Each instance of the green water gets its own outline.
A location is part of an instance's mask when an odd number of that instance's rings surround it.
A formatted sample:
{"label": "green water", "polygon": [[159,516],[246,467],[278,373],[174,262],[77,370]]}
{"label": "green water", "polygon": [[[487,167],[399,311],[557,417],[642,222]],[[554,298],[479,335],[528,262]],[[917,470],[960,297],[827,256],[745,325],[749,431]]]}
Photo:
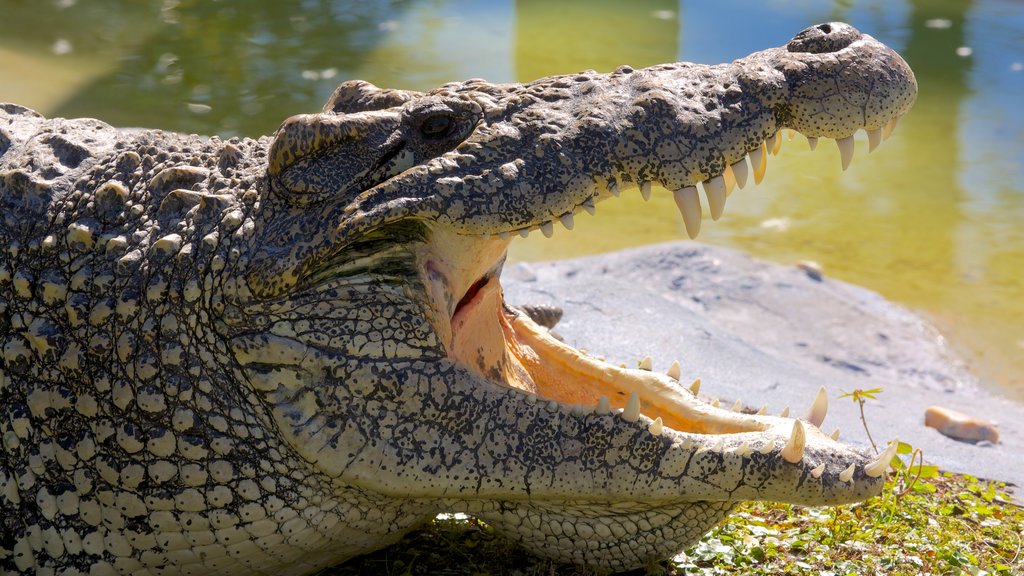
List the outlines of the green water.
{"label": "green water", "polygon": [[[507,0],[491,2],[453,0],[373,2],[277,1],[0,0],[0,101],[17,101],[50,116],[93,116],[114,124],[227,135],[269,134],[287,115],[318,110],[338,81],[359,77],[381,85],[426,90],[446,81],[479,76],[502,83],[591,68],[607,71],[625,62],[637,67],[665,61],[723,62],[784,42],[807,24],[844,19],[901,51],[917,73],[921,92],[916,108],[902,121],[894,136],[867,158],[866,139],[859,138],[853,166],[843,174],[835,146],[823,140],[812,154],[802,137],[784,144],[781,155],[770,160],[765,184],[735,192],[721,221],[704,225],[700,241],[733,246],[781,263],[816,260],[829,275],[872,288],[927,315],[986,384],[1024,399],[1024,106],[1024,5],[1008,1],[894,1],[644,2]],[[546,259],[594,253],[685,236],[669,195],[659,190],[647,205],[637,195],[598,206],[599,219],[580,218],[573,235],[559,230],[552,241],[534,236],[513,244],[512,259]]]}

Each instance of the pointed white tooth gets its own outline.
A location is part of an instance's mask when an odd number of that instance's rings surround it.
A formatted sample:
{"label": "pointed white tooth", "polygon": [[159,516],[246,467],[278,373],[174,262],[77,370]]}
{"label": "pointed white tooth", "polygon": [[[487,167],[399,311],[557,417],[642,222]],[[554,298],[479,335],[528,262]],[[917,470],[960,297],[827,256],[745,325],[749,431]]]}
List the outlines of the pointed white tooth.
{"label": "pointed white tooth", "polygon": [[609,182],[607,187],[610,194],[614,197],[619,197],[620,193],[620,190],[618,186],[615,182]]}
{"label": "pointed white tooth", "polygon": [[552,221],[548,221],[541,224],[540,228],[544,236],[548,238],[552,238],[554,231],[554,226]]}
{"label": "pointed white tooth", "polygon": [[622,413],[622,418],[628,422],[635,422],[639,419],[640,413],[640,400],[637,393],[633,392],[629,398]]}
{"label": "pointed white tooth", "polygon": [[838,441],[840,437],[840,430],[838,427],[830,434],[830,438],[834,441]]}
{"label": "pointed white tooth", "polygon": [[796,131],[790,128],[787,128],[786,131],[787,140],[792,141],[796,134]]}
{"label": "pointed white tooth", "polygon": [[748,169],[746,158],[744,157],[730,166],[736,181],[737,188],[743,189],[747,183]]}
{"label": "pointed white tooth", "polygon": [[721,407],[720,406],[720,402],[718,398],[714,398],[711,402],[712,407],[717,408]]}
{"label": "pointed white tooth", "polygon": [[675,360],[665,373],[670,377],[678,381],[681,375],[681,366],[679,361]]}
{"label": "pointed white tooth", "polygon": [[523,238],[527,238],[529,236],[530,230],[526,228],[518,230],[518,234]]}
{"label": "pointed white tooth", "polygon": [[810,150],[815,150],[817,145],[818,139],[817,137],[811,137],[807,136],[808,145]]}
{"label": "pointed white tooth", "polygon": [[781,131],[777,131],[774,136],[772,141],[771,155],[777,155],[781,149],[782,141],[782,136]]}
{"label": "pointed white tooth", "polygon": [[596,207],[592,196],[583,202],[582,207],[589,215],[594,215]]}
{"label": "pointed white tooth", "polygon": [[734,451],[735,454],[742,457],[748,456],[751,452],[751,450],[748,441],[743,441]]}
{"label": "pointed white tooth", "polygon": [[547,405],[547,409],[552,412],[557,412],[559,408],[559,405],[557,401],[553,400],[550,400]]}
{"label": "pointed white tooth", "polygon": [[575,416],[582,416],[584,412],[584,409],[582,405],[577,403],[578,404],[573,404],[571,408],[570,413]]}
{"label": "pointed white tooth", "polygon": [[724,211],[726,200],[726,188],[724,178],[720,175],[703,182],[703,186],[708,202],[712,219],[716,221],[719,219]]}
{"label": "pointed white tooth", "polygon": [[652,194],[652,190],[650,186],[645,187],[641,185],[640,191],[642,198],[645,202],[650,200]]}
{"label": "pointed white tooth", "polygon": [[794,420],[793,428],[789,439],[780,454],[785,461],[794,464],[798,463],[802,460],[806,439],[805,432],[801,420]]}
{"label": "pointed white tooth", "polygon": [[599,400],[596,408],[595,413],[599,415],[606,415],[610,413],[610,407],[609,400],[606,396],[602,396]]}
{"label": "pointed white tooth", "polygon": [[510,237],[510,233],[508,232],[500,232],[498,235],[501,240],[508,240]]}
{"label": "pointed white tooth", "polygon": [[726,197],[729,197],[735,188],[736,184],[735,176],[730,165],[725,163],[724,171],[722,175],[724,180],[725,186]]}
{"label": "pointed white tooth", "polygon": [[882,139],[881,136],[882,129],[880,128],[870,130],[866,130],[867,135],[869,143],[869,153],[873,151],[880,144]]}
{"label": "pointed white tooth", "polygon": [[682,216],[688,236],[692,239],[696,238],[699,233],[701,222],[701,208],[697,188],[694,186],[687,186],[687,187],[674,191],[673,196],[678,209]]}
{"label": "pointed white tooth", "polygon": [[763,405],[757,412],[757,415],[766,415],[768,412],[767,405]]}
{"label": "pointed white tooth", "polygon": [[788,418],[789,416],[789,411],[790,411],[788,406],[786,406],[780,413],[780,417],[784,418]]}
{"label": "pointed white tooth", "polygon": [[854,152],[854,140],[852,135],[847,137],[838,139],[836,140],[841,156],[842,169],[846,171],[852,160]]}
{"label": "pointed white tooth", "polygon": [[571,213],[567,213],[559,218],[562,225],[568,230],[572,230],[574,227],[574,215]]}
{"label": "pointed white tooth", "polygon": [[839,480],[847,483],[851,481],[855,470],[855,464],[851,464],[839,474]]}
{"label": "pointed white tooth", "polygon": [[732,407],[732,411],[734,412],[738,412],[742,411],[743,406],[741,400],[737,399]]}
{"label": "pointed white tooth", "polygon": [[817,393],[813,402],[807,414],[806,419],[815,426],[820,428],[827,414],[828,405],[827,392],[822,385]]}
{"label": "pointed white tooth", "polygon": [[647,371],[651,371],[653,366],[652,358],[650,356],[646,356],[639,361],[639,369]]}
{"label": "pointed white tooth", "polygon": [[660,436],[663,432],[663,423],[661,417],[657,417],[648,427],[650,433],[655,436]]}
{"label": "pointed white tooth", "polygon": [[882,476],[895,456],[898,448],[898,442],[895,438],[880,456],[868,464],[864,466],[864,471],[867,476],[875,478]]}
{"label": "pointed white tooth", "polygon": [[887,140],[895,129],[898,123],[899,117],[896,117],[891,120],[883,127],[882,132],[882,136],[883,140]]}
{"label": "pointed white tooth", "polygon": [[771,453],[775,448],[776,444],[774,439],[769,439],[768,442],[759,449],[759,453],[766,455]]}
{"label": "pointed white tooth", "polygon": [[754,178],[755,184],[759,184],[763,179],[766,170],[767,156],[767,151],[765,142],[762,142],[757,150],[750,152],[751,167],[754,169]]}
{"label": "pointed white tooth", "polygon": [[710,449],[711,451],[718,452],[722,452],[724,448],[724,437],[719,436],[714,444]]}
{"label": "pointed white tooth", "polygon": [[816,467],[810,470],[810,475],[815,479],[819,479],[822,475],[825,469],[825,463],[821,463]]}
{"label": "pointed white tooth", "polygon": [[684,441],[681,449],[684,451],[689,451],[693,448],[693,444],[694,444],[693,440],[687,437]]}
{"label": "pointed white tooth", "polygon": [[701,385],[701,381],[698,377],[690,385],[689,389],[695,396],[699,394],[700,389]]}

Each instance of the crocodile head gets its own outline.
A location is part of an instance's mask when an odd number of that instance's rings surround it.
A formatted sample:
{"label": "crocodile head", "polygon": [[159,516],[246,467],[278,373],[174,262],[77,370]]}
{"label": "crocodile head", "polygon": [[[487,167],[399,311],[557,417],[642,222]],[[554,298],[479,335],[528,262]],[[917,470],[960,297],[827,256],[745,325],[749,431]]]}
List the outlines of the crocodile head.
{"label": "crocodile head", "polygon": [[892,451],[872,459],[820,432],[826,401],[820,393],[805,418],[738,413],[706,403],[671,370],[666,374],[611,365],[568,346],[503,301],[499,275],[511,239],[538,230],[549,237],[555,225],[572,230],[575,216],[631,189],[650,195],[652,182],[671,190],[691,237],[701,226],[701,186],[712,218],[718,219],[731,192],[763,177],[767,157],[784,129],[837,140],[845,166],[852,154],[854,132],[865,129],[872,149],[912,104],[917,90],[912,71],[893,50],[844,23],[808,27],[785,45],[722,65],[671,64],[549,77],[526,84],[492,84],[479,80],[447,84],[427,93],[380,89],[361,81],[341,84],[321,113],[291,117],[281,126],[268,152],[268,188],[254,211],[245,246],[229,264],[239,280],[226,287],[225,329],[244,376],[259,392],[289,446],[341,494],[361,494],[407,506],[374,522],[377,533],[397,533],[441,511],[461,511],[481,517],[541,555],[618,570],[638,566],[691,544],[740,501],[753,499],[835,505],[878,495]]}

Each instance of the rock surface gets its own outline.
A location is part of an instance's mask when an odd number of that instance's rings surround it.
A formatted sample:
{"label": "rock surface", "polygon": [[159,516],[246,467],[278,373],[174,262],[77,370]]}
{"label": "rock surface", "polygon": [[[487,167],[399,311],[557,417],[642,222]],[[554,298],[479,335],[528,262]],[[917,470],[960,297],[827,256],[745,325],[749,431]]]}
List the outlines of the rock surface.
{"label": "rock surface", "polygon": [[[845,442],[869,446],[855,403],[838,395],[858,389],[883,388],[883,392],[865,407],[867,422],[878,447],[894,437],[923,449],[926,460],[944,469],[1024,485],[1024,406],[983,388],[946,346],[941,335],[916,315],[873,292],[825,276],[818,281],[801,268],[768,263],[730,249],[683,242],[658,245],[574,260],[507,265],[502,280],[510,304],[550,304],[564,307],[564,317],[554,330],[573,346],[633,366],[647,354],[654,359],[654,370],[666,370],[675,359],[681,360],[683,383],[702,378],[702,394],[718,398],[728,407],[738,399],[753,409],[766,405],[772,414],[790,405],[794,415],[804,414],[822,384],[829,391],[829,414],[821,428],[829,433],[838,426]],[[971,445],[951,439],[924,425],[924,411],[933,404],[951,405],[971,414],[982,414],[1000,428],[998,445]]]}

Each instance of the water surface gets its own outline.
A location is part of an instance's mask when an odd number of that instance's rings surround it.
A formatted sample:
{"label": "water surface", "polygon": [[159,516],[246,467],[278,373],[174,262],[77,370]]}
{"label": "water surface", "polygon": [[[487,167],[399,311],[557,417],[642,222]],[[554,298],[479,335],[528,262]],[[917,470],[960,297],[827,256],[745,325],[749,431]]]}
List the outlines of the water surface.
{"label": "water surface", "polygon": [[[1024,4],[1008,1],[885,1],[647,2],[506,0],[490,2],[451,0],[373,2],[267,1],[0,0],[0,101],[17,101],[50,116],[93,116],[119,126],[142,126],[229,136],[270,134],[287,115],[318,110],[338,81],[359,77],[383,86],[426,90],[449,80],[482,77],[499,83],[591,68],[607,72],[624,63],[638,67],[666,61],[725,62],[769,46],[784,44],[795,32],[818,21],[845,20],[901,51],[916,72],[921,91],[918,103],[889,141],[867,158],[866,139],[860,133],[853,165],[843,174],[835,146],[823,140],[812,154],[801,137],[784,145],[781,156],[770,159],[766,183],[734,194],[721,221],[704,225],[700,241],[733,246],[781,263],[816,260],[829,275],[868,287],[927,315],[988,385],[1024,400],[1024,107]],[[599,219],[579,218],[573,235],[560,230],[551,241],[535,235],[513,244],[512,259],[554,259],[686,237],[668,192],[658,190],[647,205],[636,194],[598,206]]]}

